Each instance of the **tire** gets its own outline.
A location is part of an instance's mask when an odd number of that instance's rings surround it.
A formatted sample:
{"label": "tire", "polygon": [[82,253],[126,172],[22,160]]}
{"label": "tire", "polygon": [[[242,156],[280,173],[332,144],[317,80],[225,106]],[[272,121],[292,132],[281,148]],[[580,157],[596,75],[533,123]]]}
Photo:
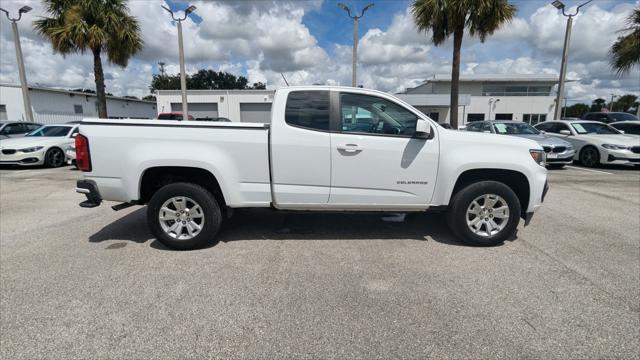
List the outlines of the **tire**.
{"label": "tire", "polygon": [[[464,187],[452,197],[449,209],[447,213],[447,222],[452,232],[466,244],[476,246],[495,246],[514,236],[520,219],[521,209],[520,201],[514,191],[503,183],[492,181],[481,181]],[[487,202],[487,195],[491,201],[495,201],[493,208],[496,212],[489,213]],[[471,210],[478,210],[478,216],[467,212]],[[470,223],[475,223],[476,231],[472,230],[472,226],[468,222],[470,216]],[[504,207],[508,207],[508,215],[505,211]],[[471,207],[475,200],[475,206]]]}
{"label": "tire", "polygon": [[65,156],[61,149],[55,147],[48,150],[45,155],[44,162],[46,167],[52,168],[56,168],[64,165],[65,161]]}
{"label": "tire", "polygon": [[201,248],[213,243],[216,235],[220,228],[222,221],[222,215],[219,204],[213,195],[201,186],[190,183],[172,183],[161,188],[152,196],[147,209],[147,220],[150,231],[163,245],[176,250],[189,250]]}
{"label": "tire", "polygon": [[579,157],[581,164],[587,167],[597,167],[600,163],[600,155],[598,151],[595,147],[591,146],[585,146],[581,151]]}

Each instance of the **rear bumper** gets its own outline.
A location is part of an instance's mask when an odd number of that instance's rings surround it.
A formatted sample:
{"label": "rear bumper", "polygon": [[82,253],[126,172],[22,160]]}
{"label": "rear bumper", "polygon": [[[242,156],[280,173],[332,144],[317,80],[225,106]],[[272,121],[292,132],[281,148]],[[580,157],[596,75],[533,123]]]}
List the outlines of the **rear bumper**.
{"label": "rear bumper", "polygon": [[91,180],[78,180],[76,187],[76,192],[84,194],[88,199],[78,205],[85,208],[91,208],[96,207],[100,205],[102,201],[102,197],[101,197],[95,182]]}

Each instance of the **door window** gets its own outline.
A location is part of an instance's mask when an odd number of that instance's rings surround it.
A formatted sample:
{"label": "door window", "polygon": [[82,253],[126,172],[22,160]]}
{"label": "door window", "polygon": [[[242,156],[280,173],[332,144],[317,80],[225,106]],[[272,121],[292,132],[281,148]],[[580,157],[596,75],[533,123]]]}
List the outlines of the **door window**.
{"label": "door window", "polygon": [[480,132],[482,127],[482,124],[484,123],[480,123],[476,122],[477,123],[472,123],[466,126],[466,130],[469,131],[476,132]]}
{"label": "door window", "polygon": [[490,133],[492,132],[491,125],[490,123],[483,123],[482,128],[482,132],[490,132]]}
{"label": "door window", "polygon": [[402,107],[390,101],[378,97],[358,94],[341,94],[341,131],[347,133],[367,133],[379,135],[387,135],[406,136],[410,137],[414,135],[418,117],[416,115]]}
{"label": "door window", "polygon": [[329,111],[329,91],[295,91],[289,93],[285,111],[285,122],[290,125],[300,127],[316,130],[328,131],[330,122]]}

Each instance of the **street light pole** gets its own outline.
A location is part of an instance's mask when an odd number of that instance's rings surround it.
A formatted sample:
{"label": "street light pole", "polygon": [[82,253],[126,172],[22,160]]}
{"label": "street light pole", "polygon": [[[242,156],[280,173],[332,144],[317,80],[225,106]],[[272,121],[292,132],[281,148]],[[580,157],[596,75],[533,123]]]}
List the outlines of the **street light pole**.
{"label": "street light pole", "polygon": [[160,6],[170,13],[173,20],[177,22],[178,36],[179,57],[180,69],[181,83],[182,105],[182,120],[189,120],[187,93],[186,90],[186,75],[184,54],[183,43],[182,26],[182,22],[187,18],[189,14],[193,12],[197,8],[193,5],[190,5],[184,12],[184,16],[181,18],[175,18],[173,11],[163,5]]}
{"label": "street light pole", "polygon": [[553,6],[562,11],[563,15],[568,18],[566,27],[561,65],[557,95],[556,100],[556,106],[554,115],[554,119],[561,119],[562,99],[564,95],[564,91],[568,58],[568,53],[569,49],[573,17],[579,13],[580,8],[594,0],[590,0],[578,6],[575,13],[571,14],[567,14],[565,11],[565,5],[559,0],[552,1]]}
{"label": "street light pole", "polygon": [[347,12],[348,16],[353,19],[353,41],[352,64],[352,86],[355,87],[357,86],[357,58],[358,36],[358,20],[363,17],[365,12],[375,4],[372,3],[370,4],[363,8],[363,9],[359,16],[355,15],[351,16],[351,12],[349,7],[342,3],[338,3],[338,6]]}
{"label": "street light pole", "polygon": [[12,27],[17,60],[22,94],[26,120],[30,122],[34,122],[33,115],[29,95],[25,69],[17,23],[21,18],[23,13],[27,13],[33,9],[28,6],[24,6],[19,9],[18,18],[11,18],[7,10],[0,8],[0,11],[4,12],[9,20],[12,22]]}

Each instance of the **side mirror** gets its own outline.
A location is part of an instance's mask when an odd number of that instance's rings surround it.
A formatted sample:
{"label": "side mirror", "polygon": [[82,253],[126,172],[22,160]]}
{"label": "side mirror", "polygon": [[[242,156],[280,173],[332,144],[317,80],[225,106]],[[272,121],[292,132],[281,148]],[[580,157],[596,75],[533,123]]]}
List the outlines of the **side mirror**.
{"label": "side mirror", "polygon": [[430,134],[431,128],[428,122],[428,121],[419,118],[417,121],[416,125],[416,129],[415,136],[419,138],[428,138]]}
{"label": "side mirror", "polygon": [[546,131],[542,130],[538,131],[541,133],[539,134],[545,135],[546,133]]}
{"label": "side mirror", "polygon": [[623,130],[618,130],[621,134],[625,134],[625,131]]}
{"label": "side mirror", "polygon": [[560,130],[560,132],[559,133],[563,135],[570,136],[571,134],[572,133],[568,130]]}
{"label": "side mirror", "polygon": [[78,133],[75,133],[70,136],[73,138],[77,137]]}
{"label": "side mirror", "polygon": [[490,134],[492,132],[488,130],[483,130],[482,133],[486,133]]}

